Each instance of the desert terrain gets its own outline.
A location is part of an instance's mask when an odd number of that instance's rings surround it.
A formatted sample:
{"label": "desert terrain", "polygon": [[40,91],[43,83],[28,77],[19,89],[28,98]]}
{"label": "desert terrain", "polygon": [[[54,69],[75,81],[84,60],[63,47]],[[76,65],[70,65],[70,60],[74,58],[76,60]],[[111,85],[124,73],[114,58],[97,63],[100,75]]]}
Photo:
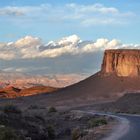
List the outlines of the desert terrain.
{"label": "desert terrain", "polygon": [[[21,89],[13,87],[8,87],[2,88],[0,92],[2,96],[0,100],[1,106],[1,111],[0,115],[1,119],[1,129],[5,138],[6,134],[5,129],[17,140],[23,139],[39,140],[54,139],[66,140],[70,139],[75,140],[92,140],[93,138],[99,140],[109,135],[112,131],[114,127],[118,125],[119,119],[117,118],[128,118],[115,113],[124,113],[139,114],[139,102],[138,100],[140,96],[139,93],[140,88],[139,83],[140,83],[139,70],[140,59],[139,58],[140,54],[140,50],[106,50],[104,54],[103,62],[101,66],[101,70],[95,74],[86,79],[79,82],[63,88],[59,88],[43,86],[35,86],[27,88]],[[115,116],[111,116],[108,112],[117,114]],[[89,111],[93,112],[94,110],[95,113],[90,114]]]}

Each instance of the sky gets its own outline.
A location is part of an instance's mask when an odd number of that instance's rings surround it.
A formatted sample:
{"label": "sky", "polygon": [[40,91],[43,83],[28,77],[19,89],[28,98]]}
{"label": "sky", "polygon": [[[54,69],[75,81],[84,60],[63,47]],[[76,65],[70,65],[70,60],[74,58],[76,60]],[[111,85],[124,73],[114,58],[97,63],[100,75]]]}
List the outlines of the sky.
{"label": "sky", "polygon": [[68,74],[73,73],[82,74],[84,73],[91,74],[99,70],[102,62],[103,53],[105,49],[128,48],[140,48],[139,42],[140,30],[139,26],[140,24],[140,1],[136,0],[128,0],[126,1],[118,0],[57,0],[1,0],[0,5],[0,69],[4,71],[13,71],[40,74],[49,74],[64,73]]}
{"label": "sky", "polygon": [[139,43],[140,30],[139,26],[140,16],[139,8],[140,6],[140,2],[137,0],[129,0],[125,1],[117,0],[58,0],[23,0],[25,1],[19,0],[6,0],[0,2],[0,17],[1,15],[0,22],[1,22],[0,27],[1,32],[0,33],[1,42],[8,41],[12,41],[24,36],[29,35],[36,36],[41,38],[46,42],[50,40],[56,40],[68,35],[76,34],[84,40],[91,40],[104,37],[105,38],[113,39],[114,38],[118,39],[126,43]]}

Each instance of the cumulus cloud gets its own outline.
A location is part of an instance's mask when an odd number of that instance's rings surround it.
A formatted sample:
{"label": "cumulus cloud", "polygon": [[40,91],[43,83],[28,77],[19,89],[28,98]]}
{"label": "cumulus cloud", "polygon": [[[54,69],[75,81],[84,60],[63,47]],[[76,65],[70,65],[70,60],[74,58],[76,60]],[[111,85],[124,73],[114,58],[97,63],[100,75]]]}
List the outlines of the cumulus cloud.
{"label": "cumulus cloud", "polygon": [[[20,17],[24,16],[24,18],[20,18],[16,19],[16,25],[18,21],[20,21],[24,20],[25,24],[26,22],[30,22],[34,23],[37,19],[38,23],[40,20],[41,22],[44,21],[52,23],[53,22],[61,22],[59,21],[66,22],[70,21],[73,22],[77,22],[82,26],[91,26],[101,24],[121,24],[128,23],[128,19],[129,21],[131,16],[132,18],[134,15],[135,14],[130,11],[122,11],[114,7],[105,6],[105,5],[98,3],[94,3],[90,5],[85,5],[73,3],[68,3],[64,5],[59,6],[61,5],[42,4],[38,6],[23,6],[18,7],[12,6],[0,8],[0,16],[11,16]],[[13,22],[14,22],[13,18],[12,21]]]}
{"label": "cumulus cloud", "polygon": [[41,45],[41,40],[39,38],[30,36],[27,36],[18,40],[13,44],[11,45],[14,45],[16,47],[33,47],[39,45]]}
{"label": "cumulus cloud", "polygon": [[107,49],[129,48],[135,49],[136,48],[140,48],[140,45],[138,44],[124,44],[119,41],[120,40],[115,39],[109,40],[105,38],[101,38],[96,40],[97,41],[82,41],[77,35],[73,35],[71,36],[65,37],[57,41],[51,41],[46,44],[44,44],[42,40],[36,37],[28,36],[25,37],[20,39],[15,42],[4,43],[0,43],[0,59],[8,60],[15,59],[20,59],[47,58],[54,58],[67,55],[72,55],[70,56],[79,55],[85,55],[91,53],[93,53],[106,50]]}
{"label": "cumulus cloud", "polygon": [[97,39],[97,41],[93,43],[85,45],[82,49],[83,52],[90,52],[99,51],[103,51],[107,49],[114,49],[121,48],[121,44],[120,41],[119,41],[115,39],[114,39],[110,41],[108,39],[100,38],[102,39]]}
{"label": "cumulus cloud", "polygon": [[6,60],[10,60],[15,58],[15,57],[14,53],[9,54],[11,53],[10,52],[6,52],[2,51],[4,52],[0,53],[0,59]]}
{"label": "cumulus cloud", "polygon": [[105,38],[101,38],[96,40],[87,41],[81,40],[77,35],[73,35],[71,36],[65,37],[59,40],[55,41],[49,41],[46,45],[40,38],[29,36],[27,36],[18,40],[14,42],[0,43],[0,69],[9,72],[21,72],[35,74],[66,74],[75,73],[80,74],[84,73],[88,75],[98,71],[100,68],[102,60],[104,50],[107,49],[115,49],[122,48],[126,49],[128,48],[132,49],[136,49],[140,48],[140,44],[124,44],[120,41],[116,39],[114,39],[110,40]]}

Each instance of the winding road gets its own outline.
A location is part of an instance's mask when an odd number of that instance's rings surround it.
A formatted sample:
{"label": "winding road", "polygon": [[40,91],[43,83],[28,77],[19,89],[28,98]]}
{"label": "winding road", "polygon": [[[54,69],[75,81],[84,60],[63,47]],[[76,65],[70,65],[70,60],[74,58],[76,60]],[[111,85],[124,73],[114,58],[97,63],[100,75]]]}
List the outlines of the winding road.
{"label": "winding road", "polygon": [[117,114],[107,113],[99,112],[85,111],[84,109],[84,112],[89,112],[87,113],[95,114],[104,115],[111,116],[119,120],[120,123],[115,127],[110,135],[103,139],[104,140],[140,140],[140,115],[136,115],[122,114]]}
{"label": "winding road", "polygon": [[[118,128],[115,129],[111,134],[111,135],[104,139],[102,140],[140,140],[140,116],[138,115],[121,114],[112,114],[114,115],[110,114],[114,117],[115,117],[120,120],[120,125],[119,123]],[[107,113],[106,115],[108,115]]]}
{"label": "winding road", "polygon": [[127,133],[125,135],[118,139],[121,140],[140,140],[140,116],[134,115],[119,115],[119,116],[128,120],[129,122],[129,129]]}

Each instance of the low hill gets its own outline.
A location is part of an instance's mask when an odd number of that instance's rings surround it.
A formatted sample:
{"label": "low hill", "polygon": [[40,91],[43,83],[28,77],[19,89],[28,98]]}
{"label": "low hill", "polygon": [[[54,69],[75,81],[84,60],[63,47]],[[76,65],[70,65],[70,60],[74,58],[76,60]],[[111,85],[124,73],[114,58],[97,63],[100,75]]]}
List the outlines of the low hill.
{"label": "low hill", "polygon": [[19,94],[21,95],[19,96],[29,96],[39,94],[47,93],[51,93],[58,90],[58,88],[51,87],[45,86],[34,86],[36,87],[26,88],[21,90]]}
{"label": "low hill", "polygon": [[13,98],[17,97],[19,93],[21,90],[21,89],[16,88],[12,86],[8,86],[4,88],[1,88],[0,91],[0,98]]}
{"label": "low hill", "polygon": [[140,93],[128,93],[126,94],[118,99],[118,100],[113,102],[101,104],[99,104],[95,106],[94,105],[94,109],[104,111],[110,112],[121,113],[137,114],[140,114]]}
{"label": "low hill", "polygon": [[14,98],[24,96],[29,96],[38,94],[49,93],[53,92],[59,89],[57,88],[56,88],[45,86],[34,86],[29,88],[21,89],[16,88],[12,86],[8,86],[4,88],[1,88],[0,91],[0,98]]}

